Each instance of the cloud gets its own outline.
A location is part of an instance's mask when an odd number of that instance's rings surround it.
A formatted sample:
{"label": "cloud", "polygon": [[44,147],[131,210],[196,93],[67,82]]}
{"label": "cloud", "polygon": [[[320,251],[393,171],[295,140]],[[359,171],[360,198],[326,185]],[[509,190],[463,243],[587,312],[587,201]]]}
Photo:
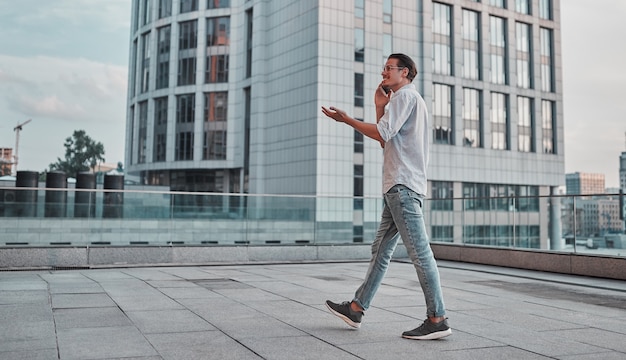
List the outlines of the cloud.
{"label": "cloud", "polygon": [[125,101],[127,69],[124,67],[90,61],[83,59],[69,59],[39,56],[33,57],[26,57],[4,56],[0,55],[0,79],[10,80],[5,82],[0,82],[0,94],[8,103],[8,107],[14,111],[25,116],[40,116],[54,119],[74,121],[78,119],[85,119],[85,115],[89,114],[90,119],[98,120],[111,116],[115,113],[123,115]]}
{"label": "cloud", "polygon": [[103,31],[116,31],[122,29],[128,29],[130,25],[130,12],[131,2],[127,0],[59,0],[51,1],[29,0],[21,0],[18,2],[3,2],[0,6],[0,12],[6,15],[0,17],[4,20],[13,21],[17,26],[31,27],[35,24],[46,23],[62,23],[66,26],[83,26],[96,27]]}
{"label": "cloud", "polygon": [[78,104],[69,104],[64,102],[54,95],[39,99],[26,96],[23,96],[15,100],[15,109],[20,112],[30,117],[45,117],[61,119],[79,119],[85,116],[85,110]]}

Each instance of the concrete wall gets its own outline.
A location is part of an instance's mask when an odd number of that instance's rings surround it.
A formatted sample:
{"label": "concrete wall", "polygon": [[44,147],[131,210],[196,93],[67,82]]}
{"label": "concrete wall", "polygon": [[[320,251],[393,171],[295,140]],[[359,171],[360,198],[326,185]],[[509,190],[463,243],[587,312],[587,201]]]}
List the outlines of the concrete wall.
{"label": "concrete wall", "polygon": [[464,245],[432,244],[432,248],[437,259],[480,264],[524,269],[567,274],[626,280],[626,257],[589,255],[566,252],[552,252],[537,250],[524,250],[504,248],[494,248]]}
{"label": "concrete wall", "polygon": [[[370,256],[370,245],[345,244],[347,245],[258,245],[224,246],[220,245],[196,246],[92,246],[0,247],[0,270],[39,268],[84,268],[170,265],[200,265],[269,262],[361,261],[367,261]],[[626,280],[626,258],[619,257],[498,248],[441,244],[432,244],[436,259],[481,264],[576,275]],[[401,244],[396,250],[393,258],[407,258],[406,250]]]}

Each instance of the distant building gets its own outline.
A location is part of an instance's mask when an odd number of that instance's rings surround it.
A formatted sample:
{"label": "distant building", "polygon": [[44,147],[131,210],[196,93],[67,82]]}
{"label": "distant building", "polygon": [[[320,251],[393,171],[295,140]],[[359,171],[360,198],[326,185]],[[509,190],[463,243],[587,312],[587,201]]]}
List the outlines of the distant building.
{"label": "distant building", "polygon": [[622,190],[626,191],[626,151],[623,151],[619,158],[619,186]]}
{"label": "distant building", "polygon": [[0,148],[0,176],[10,175],[11,173],[13,161],[13,152],[12,154],[13,149],[11,148]]}
{"label": "distant building", "polygon": [[566,174],[566,194],[571,195],[580,195],[603,194],[605,193],[605,174],[585,173],[576,172],[572,173]]}

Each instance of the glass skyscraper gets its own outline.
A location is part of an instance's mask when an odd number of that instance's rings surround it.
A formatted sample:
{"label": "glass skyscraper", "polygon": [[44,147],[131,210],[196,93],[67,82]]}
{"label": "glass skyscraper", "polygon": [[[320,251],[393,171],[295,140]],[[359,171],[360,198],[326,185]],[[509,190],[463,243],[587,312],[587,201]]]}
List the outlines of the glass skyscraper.
{"label": "glass skyscraper", "polygon": [[[549,217],[534,214],[546,210],[539,202],[451,201],[455,198],[506,196],[531,196],[557,194],[564,177],[560,0],[346,0],[133,0],[126,137],[126,166],[129,173],[139,175],[143,184],[168,186],[171,190],[261,194],[293,194],[347,197],[351,201],[339,205],[326,202],[317,208],[317,220],[351,222],[356,239],[375,227],[379,209],[368,208],[361,199],[381,196],[382,151],[378,143],[364,138],[349,127],[339,126],[321,115],[321,106],[335,106],[366,122],[375,122],[374,91],[381,79],[381,68],[390,53],[408,53],[417,63],[418,75],[414,82],[429,106],[432,141],[429,175],[429,195],[433,209],[447,215],[432,220],[431,236],[441,241],[475,237],[479,243],[495,234],[528,234],[528,247],[544,247],[550,232]],[[516,211],[533,213],[515,228],[503,227],[484,221],[457,221],[455,213],[485,211]]]}

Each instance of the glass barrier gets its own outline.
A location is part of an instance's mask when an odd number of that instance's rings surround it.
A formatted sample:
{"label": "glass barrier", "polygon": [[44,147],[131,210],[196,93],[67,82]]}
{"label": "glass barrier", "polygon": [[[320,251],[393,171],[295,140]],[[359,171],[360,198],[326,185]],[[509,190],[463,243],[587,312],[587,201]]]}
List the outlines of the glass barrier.
{"label": "glass barrier", "polygon": [[[383,206],[382,198],[228,194],[145,190],[119,190],[55,188],[0,187],[0,246],[97,245],[206,245],[291,244],[295,245],[324,244],[372,243]],[[463,244],[483,246],[549,250],[590,254],[626,256],[626,237],[623,218],[624,198],[619,193],[581,196],[562,195],[554,196],[516,196],[504,197],[428,199],[424,205],[424,219],[432,242]]]}

